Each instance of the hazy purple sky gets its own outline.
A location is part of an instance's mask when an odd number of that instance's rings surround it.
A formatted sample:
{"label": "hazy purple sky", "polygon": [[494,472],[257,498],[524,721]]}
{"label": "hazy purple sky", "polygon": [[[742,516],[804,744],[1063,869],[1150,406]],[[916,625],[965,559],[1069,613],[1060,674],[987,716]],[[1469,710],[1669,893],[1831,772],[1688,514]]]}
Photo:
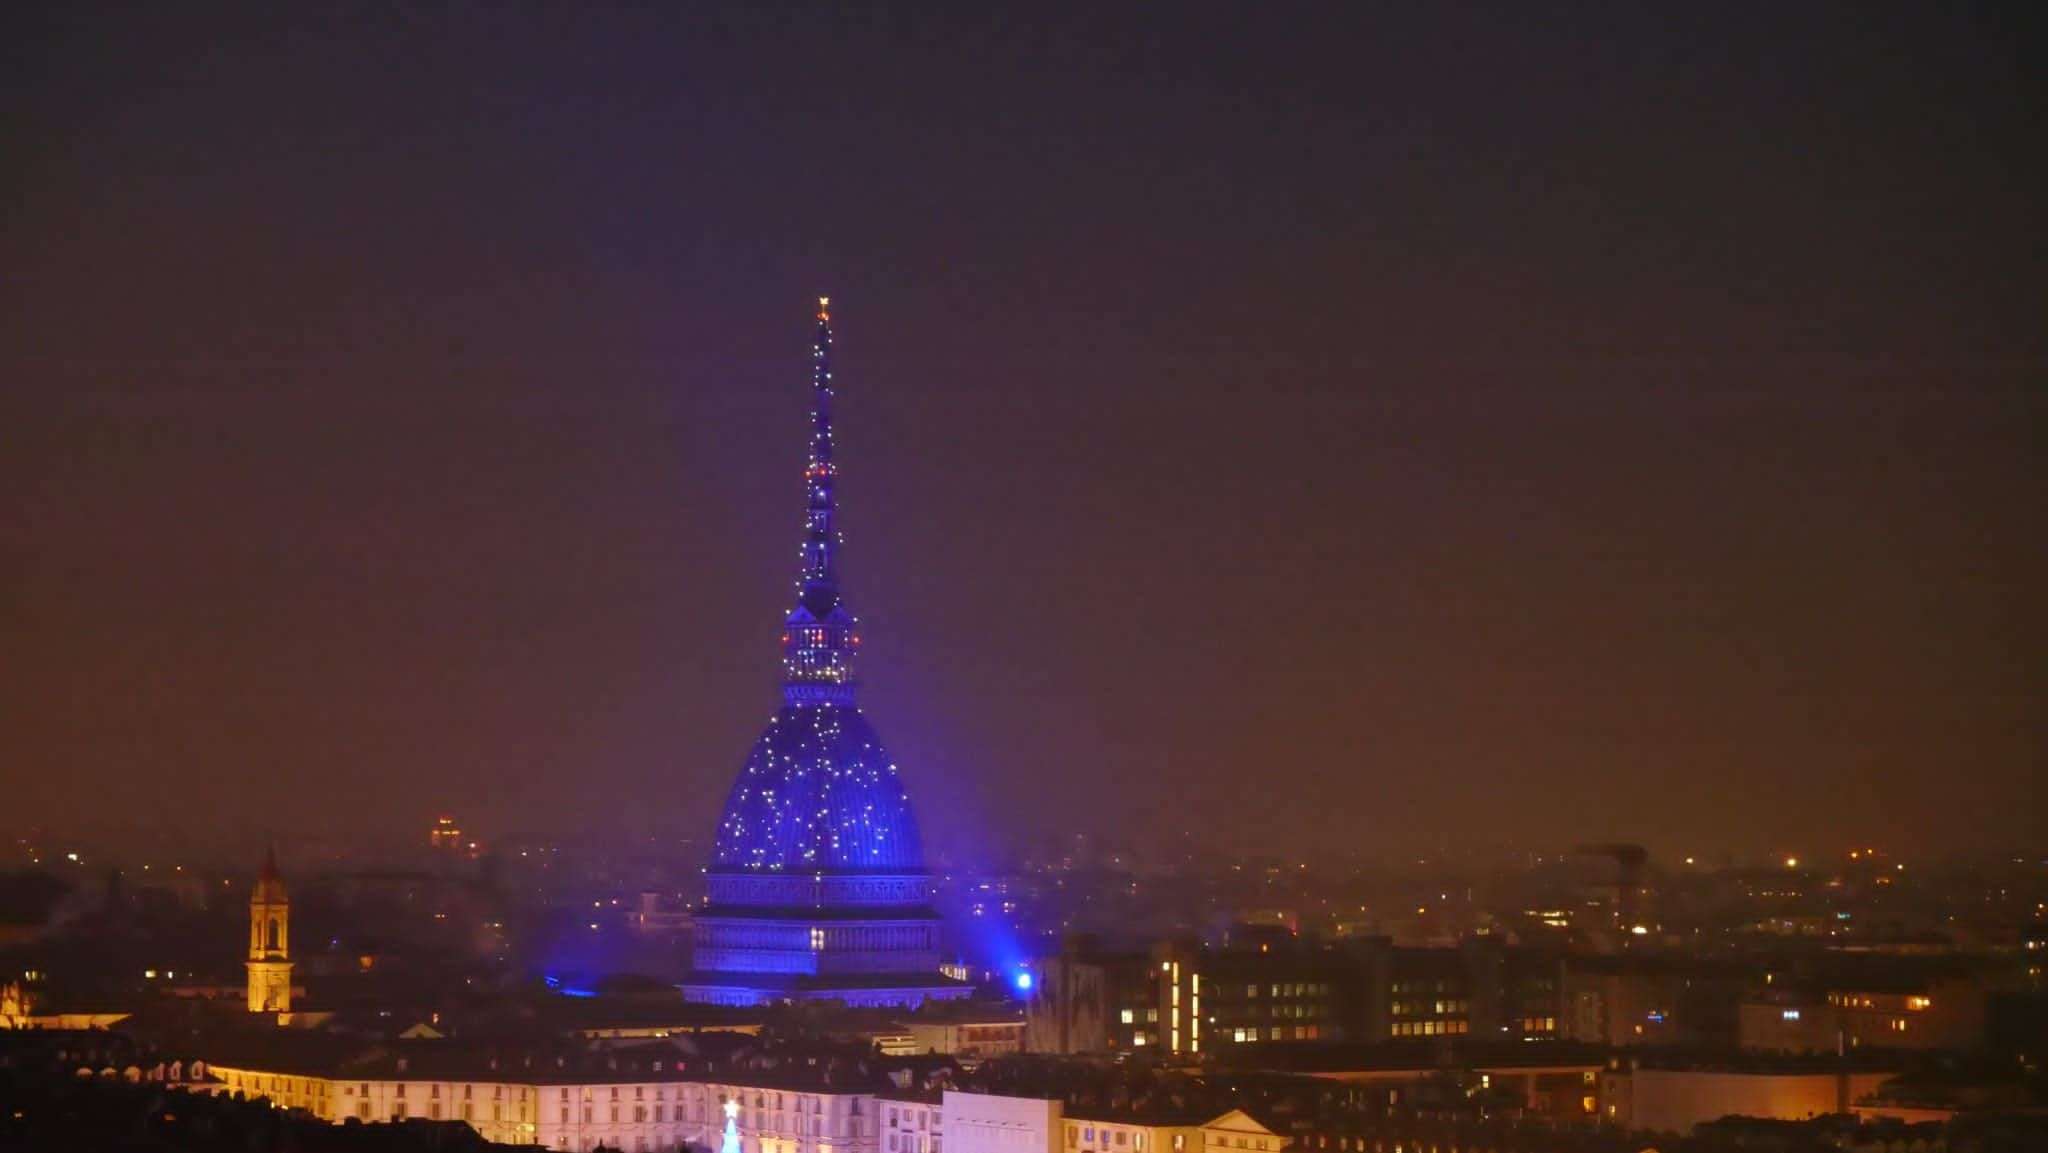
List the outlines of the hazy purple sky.
{"label": "hazy purple sky", "polygon": [[478,830],[707,832],[775,692],[777,630],[796,568],[811,296],[836,297],[848,594],[866,622],[866,701],[939,848],[1080,828],[1146,841],[1183,828],[1218,850],[1407,850],[1632,838],[1664,851],[2040,846],[2048,637],[2048,291],[2041,20],[2028,5],[1428,5],[985,11],[707,8],[52,5],[0,25],[0,758],[6,826],[107,821],[210,838],[412,831],[444,807]]}

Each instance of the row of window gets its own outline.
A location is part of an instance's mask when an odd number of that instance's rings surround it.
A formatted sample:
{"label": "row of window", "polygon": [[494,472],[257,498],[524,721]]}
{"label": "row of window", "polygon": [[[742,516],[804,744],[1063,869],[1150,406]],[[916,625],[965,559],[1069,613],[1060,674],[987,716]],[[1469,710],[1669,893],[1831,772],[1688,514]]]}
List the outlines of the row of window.
{"label": "row of window", "polygon": [[[455,1119],[454,1115],[444,1116],[442,1102],[430,1100],[426,1116],[432,1120]],[[395,1121],[406,1120],[409,1115],[407,1102],[395,1101],[389,1117]],[[459,1112],[459,1119],[473,1122],[481,1119],[476,1115],[474,1103],[464,1101]],[[373,1104],[366,1099],[358,1103],[356,1114],[360,1119],[369,1120],[372,1115]],[[494,1122],[504,1122],[503,1104],[493,1103],[490,1108],[490,1120]]]}
{"label": "row of window", "polygon": [[232,1082],[245,1091],[266,1091],[291,1093],[303,1091],[314,1096],[326,1096],[327,1082],[309,1078],[302,1089],[296,1078],[286,1076],[257,1074],[245,1077],[231,1076]]}
{"label": "row of window", "polygon": [[1447,979],[1421,980],[1399,981],[1392,984],[1391,991],[1394,995],[1450,993],[1454,991],[1453,982]]}
{"label": "row of window", "polygon": [[[343,1086],[343,1096],[358,1095],[368,1098],[372,1091],[372,1083],[360,1083],[359,1087]],[[403,1099],[407,1097],[409,1082],[391,1082],[391,1094],[394,1098]],[[429,1100],[441,1098],[442,1083],[429,1083],[427,1096]],[[506,1099],[505,1090],[507,1086],[493,1084],[491,1096],[494,1100]],[[475,1085],[463,1083],[461,1097],[466,1100],[473,1098]],[[523,1101],[527,1099],[528,1089],[518,1088],[516,1099]]]}
{"label": "row of window", "polygon": [[1463,1020],[1431,1020],[1425,1021],[1394,1022],[1390,1026],[1390,1036],[1399,1037],[1453,1035],[1465,1035],[1468,1031],[1468,1023]]}
{"label": "row of window", "polygon": [[[767,1113],[756,1112],[747,1115],[746,1128],[756,1132],[779,1133],[794,1133],[800,1136],[835,1136],[826,1116],[794,1113],[794,1129],[787,1123],[789,1115],[778,1113],[771,1118]],[[862,1123],[857,1112],[846,1123],[843,1135],[855,1138],[862,1136]],[[683,1120],[679,1105],[677,1120]]]}
{"label": "row of window", "polygon": [[1390,1015],[1397,1017],[1413,1016],[1466,1014],[1469,1010],[1469,1001],[1461,999],[1439,999],[1435,1000],[1393,1000],[1389,1006]]}
{"label": "row of window", "polygon": [[[1316,1002],[1271,1003],[1264,1015],[1270,1019],[1316,1019],[1326,1016],[1329,1010],[1327,1005]],[[1255,1016],[1258,1014],[1249,1010],[1229,1015],[1243,1019],[1249,1011]]]}
{"label": "row of window", "polygon": [[[632,1100],[646,1100],[646,1085],[633,1085],[632,1090]],[[655,1099],[668,1100],[670,1086],[658,1084],[655,1091]],[[609,1100],[621,1100],[621,1086],[609,1086]],[[580,1090],[580,1098],[586,1101],[592,1099],[593,1087],[584,1085]],[[565,1101],[570,1098],[571,1091],[569,1087],[560,1087],[557,1092],[557,1099]],[[680,1101],[682,1094],[679,1090],[677,1096]]]}
{"label": "row of window", "polygon": [[[768,1109],[781,1110],[785,1105],[784,1094],[778,1091],[755,1091],[752,1096],[751,1107],[756,1110]],[[800,1112],[823,1113],[823,1098],[798,1094],[791,1094],[791,1105]],[[848,1101],[851,1115],[857,1116],[861,1115],[860,1099],[856,1097]],[[725,1097],[721,1096],[721,1104],[725,1101]]]}
{"label": "row of window", "polygon": [[[1331,992],[1331,987],[1328,983],[1314,982],[1293,982],[1291,983],[1275,983],[1264,986],[1267,996],[1275,998],[1287,997],[1326,996]],[[1262,986],[1255,984],[1245,985],[1245,996],[1255,999],[1261,995]]]}
{"label": "row of window", "polygon": [[[671,1150],[677,1153],[686,1153],[691,1148],[688,1144],[670,1136],[658,1134],[651,1139],[645,1133],[637,1136],[631,1141],[629,1153],[666,1153]],[[599,1150],[628,1150],[628,1143],[624,1138],[616,1136],[608,1137],[585,1135],[574,1146],[585,1153],[595,1153]],[[569,1150],[572,1146],[572,1140],[567,1134],[557,1138],[556,1149]]]}
{"label": "row of window", "polygon": [[1262,1035],[1260,1027],[1231,1028],[1226,1034],[1233,1042],[1256,1042],[1263,1039],[1278,1040],[1311,1040],[1320,1038],[1320,1027],[1316,1025],[1297,1026],[1272,1026]]}
{"label": "row of window", "polygon": [[[645,1105],[634,1105],[632,1109],[631,1122],[644,1123],[650,1120],[648,1109]],[[656,1104],[653,1108],[651,1120],[658,1124],[671,1120],[664,1105]],[[608,1106],[608,1121],[615,1124],[627,1119],[622,1116],[622,1106],[615,1104]],[[581,1109],[581,1123],[588,1125],[594,1123],[593,1108],[586,1104]],[[564,1125],[571,1124],[572,1110],[565,1105],[559,1109],[559,1122]],[[673,1120],[684,1121],[682,1107],[678,1105],[675,1110]]]}
{"label": "row of window", "polygon": [[936,930],[928,926],[813,926],[806,929],[800,927],[722,924],[716,927],[710,942],[715,947],[727,949],[784,949],[807,946],[811,951],[838,950],[930,948],[936,945]]}
{"label": "row of window", "polygon": [[[1071,1123],[1066,1126],[1066,1144],[1069,1149],[1103,1149],[1126,1148],[1142,1152],[1148,1147],[1146,1130],[1103,1127]],[[1270,1151],[1280,1143],[1278,1138],[1235,1136],[1210,1134],[1205,1144],[1212,1149],[1236,1149],[1252,1151]],[[1172,1151],[1184,1151],[1186,1147],[1186,1133],[1172,1133],[1170,1141]]]}
{"label": "row of window", "polygon": [[921,1130],[931,1128],[932,1112],[924,1109],[908,1109],[891,1106],[887,1109],[886,1120],[889,1129],[910,1128],[910,1119],[914,1113],[916,1122],[915,1127]]}
{"label": "row of window", "polygon": [[[1103,1127],[1100,1132],[1100,1148],[1126,1147],[1141,1151],[1146,1148],[1146,1134],[1142,1131],[1135,1131]],[[1067,1144],[1069,1148],[1098,1147],[1097,1127],[1070,1125],[1066,1129]],[[1177,1150],[1183,1147],[1180,1136],[1176,1134],[1173,1147]]]}

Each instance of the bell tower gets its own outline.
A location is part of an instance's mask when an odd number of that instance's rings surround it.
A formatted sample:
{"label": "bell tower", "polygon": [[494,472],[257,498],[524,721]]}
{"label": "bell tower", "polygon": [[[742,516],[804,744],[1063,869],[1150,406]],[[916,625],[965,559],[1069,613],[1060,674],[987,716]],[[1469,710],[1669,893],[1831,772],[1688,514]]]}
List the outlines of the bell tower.
{"label": "bell tower", "polygon": [[291,971],[288,949],[289,904],[286,889],[279,875],[273,846],[266,854],[262,869],[250,899],[250,930],[247,969],[247,1007],[251,1013],[284,1013],[290,1011]]}

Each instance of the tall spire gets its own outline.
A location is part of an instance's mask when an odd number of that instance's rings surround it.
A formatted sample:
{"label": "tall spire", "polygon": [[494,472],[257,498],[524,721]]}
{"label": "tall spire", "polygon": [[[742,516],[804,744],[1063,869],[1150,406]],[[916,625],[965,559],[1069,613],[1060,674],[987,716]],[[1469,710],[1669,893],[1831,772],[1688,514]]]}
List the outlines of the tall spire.
{"label": "tall spire", "polygon": [[257,881],[252,891],[252,901],[270,903],[281,903],[287,900],[286,891],[277,862],[274,841],[268,844]]}
{"label": "tall spire", "polygon": [[806,510],[797,603],[788,616],[783,641],[785,698],[792,703],[849,703],[852,699],[852,656],[859,644],[855,619],[846,609],[839,589],[835,560],[841,542],[838,530],[832,416],[834,390],[831,364],[832,336],[829,298],[820,296],[817,305],[812,377],[813,399],[811,441],[806,470]]}
{"label": "tall spire", "polygon": [[811,442],[806,471],[806,522],[802,572],[799,583],[799,601],[815,618],[822,619],[840,604],[834,561],[839,542],[836,525],[836,484],[831,417],[833,390],[831,363],[832,338],[828,297],[818,297],[813,354],[813,401]]}

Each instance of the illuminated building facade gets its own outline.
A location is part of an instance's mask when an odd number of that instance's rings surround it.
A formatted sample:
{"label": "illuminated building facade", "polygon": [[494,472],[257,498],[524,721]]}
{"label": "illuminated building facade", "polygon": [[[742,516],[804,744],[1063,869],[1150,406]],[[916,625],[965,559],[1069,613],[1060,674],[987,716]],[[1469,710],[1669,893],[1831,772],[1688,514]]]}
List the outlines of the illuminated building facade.
{"label": "illuminated building facade", "polygon": [[1352,938],[1328,946],[1256,939],[1241,947],[1208,949],[1191,942],[1162,941],[1147,953],[1101,952],[1084,939],[1067,940],[1060,953],[1031,963],[1036,982],[1026,1005],[1027,1047],[1033,1052],[1069,1053],[1153,1051],[1193,1056],[1222,1053],[1243,1045],[1278,1042],[1391,1040],[1432,1037],[1541,1040],[1558,1036],[1559,963],[1544,954],[1511,954],[1496,937],[1472,937],[1456,948],[1401,949],[1383,938]]}
{"label": "illuminated building facade", "polygon": [[437,818],[433,825],[429,830],[429,845],[433,850],[455,853],[461,852],[464,842],[463,834],[453,817],[444,815]]}
{"label": "illuminated building facade", "polygon": [[208,1066],[224,1090],[299,1110],[333,1124],[355,1122],[463,1121],[488,1141],[574,1153],[610,1150],[674,1153],[718,1147],[730,1153],[877,1153],[873,1086],[798,1083],[784,1076],[771,1088],[748,1083],[743,1072],[733,1082],[690,1069],[687,1053],[666,1043],[550,1053],[452,1043],[350,1044],[317,1034],[244,1044],[247,1052],[223,1051]]}
{"label": "illuminated building facade", "polygon": [[1731,1047],[1737,1043],[1736,1008],[1750,982],[1751,968],[1738,962],[1689,957],[1640,955],[1571,956],[1562,967],[1556,1035],[1564,1039],[1618,1046],[1664,1046],[1675,1045]]}
{"label": "illuminated building facade", "polygon": [[1980,979],[1961,975],[1942,979],[1901,975],[1897,978],[1845,981],[1822,988],[1787,990],[1743,1002],[1739,1007],[1739,1041],[1742,1048],[1768,1051],[1828,1053],[1866,1047],[1882,1049],[1975,1049],[1984,1045],[1989,1005],[1988,989]]}
{"label": "illuminated building facade", "polygon": [[917,826],[896,766],[857,704],[854,662],[860,643],[857,622],[841,594],[835,558],[840,545],[833,436],[832,332],[827,302],[821,297],[816,319],[810,452],[805,472],[806,512],[796,603],[787,616],[782,638],[783,702],[750,752],[726,802],[707,875],[707,904],[694,922],[695,970],[682,988],[693,1001],[738,1005],[832,999],[858,1005],[916,1005],[928,999],[965,996],[968,986],[939,974],[939,928]]}
{"label": "illuminated building facade", "polygon": [[291,963],[289,959],[289,904],[287,892],[279,874],[274,849],[268,852],[250,900],[250,929],[247,968],[247,1008],[250,1013],[288,1013],[291,1005]]}

